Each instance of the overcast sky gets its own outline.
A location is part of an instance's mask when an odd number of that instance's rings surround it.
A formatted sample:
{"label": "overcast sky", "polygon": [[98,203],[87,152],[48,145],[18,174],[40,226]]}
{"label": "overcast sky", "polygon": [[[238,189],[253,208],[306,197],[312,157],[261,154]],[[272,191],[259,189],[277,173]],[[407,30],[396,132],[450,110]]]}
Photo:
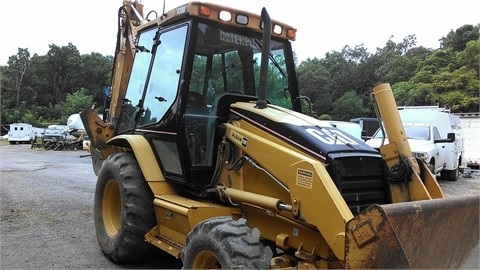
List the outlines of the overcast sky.
{"label": "overcast sky", "polygon": [[[309,0],[207,0],[207,1],[259,13],[264,6],[272,19],[281,21],[297,28],[297,40],[293,42],[293,49],[296,53],[300,62],[309,58],[323,58],[327,52],[340,51],[347,45],[352,47],[363,44],[373,54],[377,48],[382,48],[391,36],[394,42],[399,43],[408,35],[416,35],[418,46],[436,49],[440,46],[439,39],[447,35],[450,30],[454,30],[466,24],[477,25],[480,21],[480,13],[474,0],[441,1],[413,0],[394,1],[376,0],[326,0],[321,1]],[[114,55],[117,30],[117,11],[123,0],[104,0],[90,1],[68,0],[23,0],[7,1],[3,0],[0,18],[2,38],[0,48],[0,65],[5,65],[11,55],[17,54],[19,48],[27,48],[31,54],[46,55],[50,45],[65,46],[70,42],[77,47],[82,55],[96,52],[106,55]],[[143,0],[145,14],[154,9],[160,14],[163,7],[163,0]],[[177,0],[166,0],[166,9],[168,10],[187,2]]]}

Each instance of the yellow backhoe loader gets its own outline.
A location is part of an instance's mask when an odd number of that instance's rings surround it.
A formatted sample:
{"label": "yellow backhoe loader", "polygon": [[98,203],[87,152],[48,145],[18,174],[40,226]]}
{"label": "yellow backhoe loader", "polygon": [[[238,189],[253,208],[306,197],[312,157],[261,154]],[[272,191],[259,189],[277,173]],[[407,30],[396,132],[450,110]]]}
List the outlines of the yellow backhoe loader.
{"label": "yellow backhoe loader", "polygon": [[157,248],[181,260],[185,269],[272,268],[457,268],[478,257],[479,225],[479,196],[445,198],[435,178],[424,164],[413,157],[400,121],[389,83],[374,85],[372,95],[390,141],[379,152],[356,138],[301,112],[308,99],[299,94],[291,43],[295,40],[296,28],[271,19],[265,8],[258,14],[202,2],[190,2],[160,15],[152,11],[145,16],[141,2],[125,0],[118,11],[118,37],[114,61],[110,103],[102,120],[93,109],[82,110],[81,118],[91,141],[92,164],[97,180],[94,203],[94,217],[97,240],[104,254],[118,264],[146,259]]}

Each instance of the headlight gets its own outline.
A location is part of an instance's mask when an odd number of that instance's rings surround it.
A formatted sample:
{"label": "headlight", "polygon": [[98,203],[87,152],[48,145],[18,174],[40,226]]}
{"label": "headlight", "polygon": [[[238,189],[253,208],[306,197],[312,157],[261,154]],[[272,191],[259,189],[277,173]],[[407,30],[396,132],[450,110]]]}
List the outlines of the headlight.
{"label": "headlight", "polygon": [[424,161],[424,162],[428,163],[429,159],[429,157],[428,153],[424,152],[413,152],[414,157],[418,158]]}

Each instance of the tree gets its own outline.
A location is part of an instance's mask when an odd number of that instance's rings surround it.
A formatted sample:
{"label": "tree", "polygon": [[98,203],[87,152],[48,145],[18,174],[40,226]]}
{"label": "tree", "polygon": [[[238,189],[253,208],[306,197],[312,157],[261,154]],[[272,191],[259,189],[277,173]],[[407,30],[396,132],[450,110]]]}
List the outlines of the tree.
{"label": "tree", "polygon": [[22,89],[22,85],[24,77],[27,71],[28,66],[30,61],[30,54],[27,48],[18,48],[18,53],[15,55],[9,57],[8,65],[9,65],[10,76],[12,76],[14,80],[14,90],[16,94],[15,101],[15,106],[20,106],[20,100]]}
{"label": "tree", "polygon": [[477,78],[479,77],[480,49],[480,39],[476,39],[478,40],[472,40],[468,42],[467,42],[466,46],[464,50],[456,54],[456,62],[459,68],[463,66],[467,68],[469,70],[476,72]]}
{"label": "tree", "polygon": [[416,74],[417,70],[419,66],[432,51],[423,47],[416,47],[408,50],[405,54],[401,55],[397,55],[391,58],[388,64],[389,68],[384,75],[384,81],[389,83],[393,85],[398,82],[402,82],[407,81]]}
{"label": "tree", "polygon": [[93,97],[86,92],[88,91],[84,88],[81,89],[73,93],[67,95],[66,100],[60,104],[61,118],[66,124],[67,119],[71,114],[78,113],[83,110],[90,107],[93,103]]}
{"label": "tree", "polygon": [[410,91],[412,90],[414,86],[413,87],[412,83],[406,82],[399,82],[393,85],[392,84],[392,89],[395,100],[398,106],[411,106],[415,105],[412,102],[411,95]]}
{"label": "tree", "polygon": [[475,26],[471,25],[464,25],[454,30],[456,31],[451,30],[447,35],[448,36],[440,38],[441,44],[441,48],[446,49],[450,49],[456,52],[459,52],[464,50],[468,42],[474,40],[478,40],[480,37],[480,29],[479,25]]}
{"label": "tree", "polygon": [[[93,96],[93,102],[98,105],[102,105],[105,100],[104,88],[111,85],[111,75],[113,63],[113,56],[104,56],[98,53],[90,53],[92,54],[81,55],[80,67],[79,72],[73,79],[72,86],[75,89],[83,88],[86,94]],[[91,107],[92,103],[88,106]]]}
{"label": "tree", "polygon": [[299,86],[299,91],[301,95],[304,95],[309,97],[312,104],[313,115],[321,115],[330,111],[332,107],[331,106],[333,94],[332,87],[333,83],[330,79],[330,75],[327,69],[323,66],[319,60],[315,58],[316,59],[309,59],[301,63],[297,70],[297,74]]}
{"label": "tree", "polygon": [[333,111],[334,119],[336,120],[349,121],[349,119],[355,118],[361,115],[365,115],[370,111],[364,107],[363,104],[362,99],[357,95],[355,91],[347,91],[337,100],[333,104]]}
{"label": "tree", "polygon": [[453,112],[478,110],[478,86],[480,85],[480,81],[475,71],[469,70],[465,67],[452,70],[444,69],[434,76],[434,80],[431,84],[431,91],[427,97],[432,103],[440,103],[451,108]]}
{"label": "tree", "polygon": [[60,47],[54,44],[49,45],[50,49],[47,53],[47,59],[46,63],[48,68],[48,81],[54,93],[54,102],[59,103],[65,98],[66,94],[72,91],[72,84],[73,80],[80,71],[80,55],[78,50],[71,42],[66,46]]}

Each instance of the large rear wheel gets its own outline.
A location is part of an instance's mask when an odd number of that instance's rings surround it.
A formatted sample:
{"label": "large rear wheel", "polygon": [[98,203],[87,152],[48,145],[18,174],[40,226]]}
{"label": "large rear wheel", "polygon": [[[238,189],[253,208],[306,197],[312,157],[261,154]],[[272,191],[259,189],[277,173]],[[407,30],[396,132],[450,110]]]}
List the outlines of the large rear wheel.
{"label": "large rear wheel", "polygon": [[216,217],[204,221],[196,225],[194,229],[187,235],[187,240],[186,245],[182,253],[183,269],[263,269],[270,268],[270,261],[272,257],[272,252],[270,248],[264,246],[260,240],[260,233],[258,229],[251,229],[247,227],[245,219],[234,220],[230,217]]}
{"label": "large rear wheel", "polygon": [[109,156],[105,161],[99,172],[95,193],[94,206],[94,217],[97,239],[103,253],[111,260],[117,263],[122,263],[138,261],[150,257],[154,248],[148,243],[144,241],[144,235],[155,226],[155,216],[153,206],[153,194],[147,184],[133,154],[126,152],[114,154]]}

